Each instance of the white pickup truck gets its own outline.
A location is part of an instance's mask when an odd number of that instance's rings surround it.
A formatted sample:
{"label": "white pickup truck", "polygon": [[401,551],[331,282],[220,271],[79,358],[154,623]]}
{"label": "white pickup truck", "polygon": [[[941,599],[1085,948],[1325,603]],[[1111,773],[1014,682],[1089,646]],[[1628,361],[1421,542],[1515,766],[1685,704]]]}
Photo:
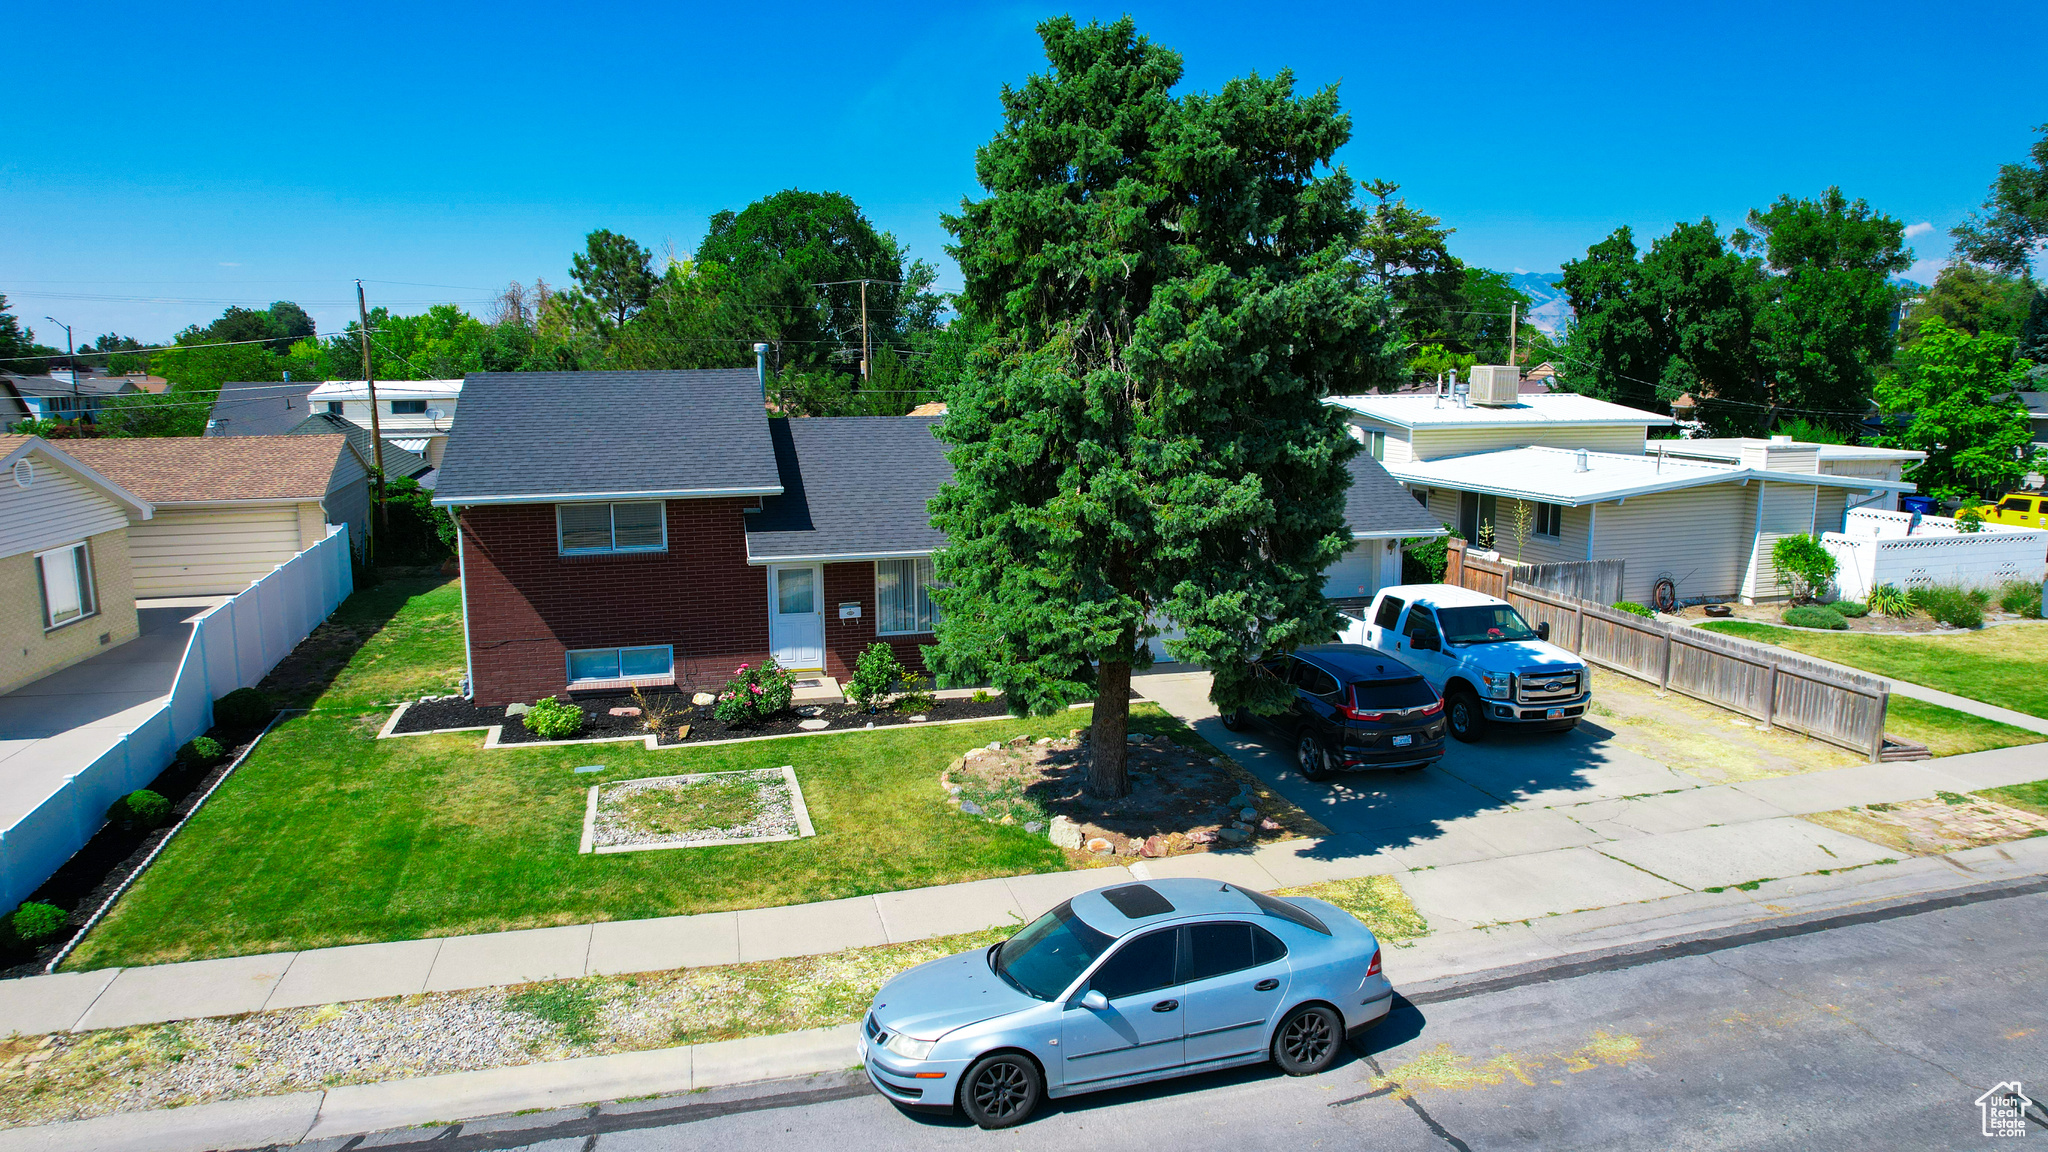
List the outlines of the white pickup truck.
{"label": "white pickup truck", "polygon": [[1360,616],[1346,612],[1340,641],[1365,645],[1392,654],[1422,675],[1443,697],[1449,730],[1456,739],[1468,742],[1481,739],[1491,725],[1525,726],[1540,731],[1566,731],[1573,728],[1591,700],[1591,672],[1580,658],[1547,642],[1548,625],[1534,628],[1507,602],[1456,585],[1399,585],[1382,589]]}

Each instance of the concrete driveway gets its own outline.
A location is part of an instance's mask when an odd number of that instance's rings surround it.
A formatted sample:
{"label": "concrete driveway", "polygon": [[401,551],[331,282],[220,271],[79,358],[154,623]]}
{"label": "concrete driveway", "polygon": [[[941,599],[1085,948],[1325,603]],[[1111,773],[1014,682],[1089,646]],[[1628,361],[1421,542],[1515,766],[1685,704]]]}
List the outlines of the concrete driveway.
{"label": "concrete driveway", "polygon": [[1588,845],[1604,837],[1551,807],[1700,788],[1702,781],[1614,743],[1611,732],[1590,717],[1569,733],[1497,732],[1478,745],[1448,741],[1445,758],[1426,770],[1344,774],[1322,783],[1305,781],[1295,769],[1287,739],[1263,730],[1234,733],[1224,728],[1208,698],[1209,673],[1168,664],[1134,678],[1134,688],[1181,719],[1332,831],[1325,850],[1349,856],[1387,854],[1402,868],[1417,868]]}

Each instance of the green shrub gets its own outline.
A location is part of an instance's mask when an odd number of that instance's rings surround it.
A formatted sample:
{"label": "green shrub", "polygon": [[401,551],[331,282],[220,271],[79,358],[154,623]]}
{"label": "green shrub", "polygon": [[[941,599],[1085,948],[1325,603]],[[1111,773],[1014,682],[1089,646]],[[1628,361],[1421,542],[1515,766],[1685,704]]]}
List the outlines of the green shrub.
{"label": "green shrub", "polygon": [[573,737],[582,730],[585,718],[581,707],[573,703],[549,697],[538,700],[522,718],[527,731],[547,740],[558,740]]}
{"label": "green shrub", "polygon": [[1795,598],[1810,599],[1822,594],[1836,577],[1838,561],[1826,549],[1818,537],[1811,535],[1793,535],[1779,538],[1772,547],[1772,562],[1782,579],[1790,577]]}
{"label": "green shrub", "polygon": [[[1402,553],[1402,582],[1407,583],[1441,583],[1447,564],[1449,535],[1445,535],[1408,548]],[[1451,531],[1448,525],[1444,525],[1447,534]]]}
{"label": "green shrub", "polygon": [[[898,710],[914,713],[928,711],[936,704],[936,694],[925,686],[925,677],[914,671],[904,670],[901,676],[899,692],[895,705]],[[991,697],[984,691],[977,690],[975,696],[979,702],[985,702]]]}
{"label": "green shrub", "polygon": [[1953,585],[1935,585],[1911,590],[1910,597],[1914,606],[1937,620],[1957,628],[1974,629],[1983,625],[1983,607],[1989,603],[1989,593],[1981,589],[1966,589]]}
{"label": "green shrub", "polygon": [[1801,606],[1788,609],[1781,616],[1785,624],[1797,627],[1832,630],[1847,630],[1847,621],[1838,613],[1827,607],[1811,606]]}
{"label": "green shrub", "polygon": [[889,644],[878,641],[868,647],[859,657],[854,670],[845,687],[845,695],[856,704],[872,714],[883,704],[905,675],[905,671]]}
{"label": "green shrub", "polygon": [[2030,619],[2042,618],[2042,585],[2030,582],[2014,582],[2006,585],[2001,592],[1999,603],[2002,610]]}
{"label": "green shrub", "polygon": [[169,820],[172,806],[164,796],[147,789],[140,789],[121,797],[108,809],[107,820],[125,829],[154,829]]}
{"label": "green shrub", "polygon": [[714,709],[715,718],[732,727],[752,727],[788,709],[794,692],[794,676],[770,658],[758,665],[742,664],[725,687]]}
{"label": "green shrub", "polygon": [[1864,604],[1850,599],[1840,599],[1825,605],[1846,618],[1858,618],[1866,616],[1871,609]]}
{"label": "green shrub", "polygon": [[8,916],[6,921],[7,935],[13,942],[30,947],[35,947],[60,935],[68,925],[70,915],[62,909],[49,904],[37,902],[24,902]]}
{"label": "green shrub", "polygon": [[1630,601],[1619,601],[1610,606],[1617,610],[1637,615],[1646,618],[1654,618],[1655,614],[1654,610],[1642,604]]}
{"label": "green shrub", "polygon": [[1891,584],[1882,584],[1871,590],[1868,600],[1869,609],[1888,617],[1903,617],[1911,614],[1913,607],[1911,599],[1904,591]]}
{"label": "green shrub", "polygon": [[1958,532],[1966,534],[1974,534],[1982,531],[1984,522],[1982,514],[1973,506],[1966,506],[1958,511],[1955,517],[1956,528]]}
{"label": "green shrub", "polygon": [[188,742],[179,749],[176,757],[180,763],[189,766],[205,766],[217,762],[223,755],[222,746],[214,739],[204,736],[199,736]]}
{"label": "green shrub", "polygon": [[270,721],[275,711],[267,697],[255,688],[242,688],[233,691],[215,701],[214,716],[216,724],[231,730],[246,730],[259,728]]}

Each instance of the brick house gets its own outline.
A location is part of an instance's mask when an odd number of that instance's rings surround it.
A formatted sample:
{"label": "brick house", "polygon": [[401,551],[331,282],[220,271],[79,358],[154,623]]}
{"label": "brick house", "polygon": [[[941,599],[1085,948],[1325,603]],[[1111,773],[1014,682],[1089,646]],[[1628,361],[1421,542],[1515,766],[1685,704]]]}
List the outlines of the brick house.
{"label": "brick house", "polygon": [[[770,419],[757,371],[682,371],[472,374],[462,388],[467,417],[450,434],[433,503],[457,517],[470,689],[479,705],[510,704],[566,691],[616,691],[638,686],[718,687],[741,664],[771,655],[788,668],[844,679],[862,651],[880,638],[909,666],[921,666],[919,646],[932,642],[931,557],[945,542],[929,521],[927,502],[952,472],[931,426],[943,416]],[[1389,542],[1443,532],[1372,461],[1360,457],[1348,515],[1370,580],[1398,550]],[[593,419],[590,413],[633,413],[631,420]]]}

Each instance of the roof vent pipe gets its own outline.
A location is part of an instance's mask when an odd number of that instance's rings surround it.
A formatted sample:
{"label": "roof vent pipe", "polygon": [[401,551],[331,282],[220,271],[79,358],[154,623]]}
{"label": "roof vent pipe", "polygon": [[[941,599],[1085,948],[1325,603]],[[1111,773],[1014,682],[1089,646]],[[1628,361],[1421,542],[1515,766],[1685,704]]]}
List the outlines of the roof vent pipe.
{"label": "roof vent pipe", "polygon": [[1578,449],[1574,457],[1574,471],[1580,473],[1588,472],[1590,468],[1588,451],[1584,449]]}
{"label": "roof vent pipe", "polygon": [[762,397],[765,403],[767,396],[768,356],[769,344],[762,342],[756,342],[753,347],[757,357],[757,374],[760,384]]}
{"label": "roof vent pipe", "polygon": [[1460,380],[1454,370],[1451,375],[1451,390],[1458,407],[1462,408],[1469,407],[1470,380]]}

